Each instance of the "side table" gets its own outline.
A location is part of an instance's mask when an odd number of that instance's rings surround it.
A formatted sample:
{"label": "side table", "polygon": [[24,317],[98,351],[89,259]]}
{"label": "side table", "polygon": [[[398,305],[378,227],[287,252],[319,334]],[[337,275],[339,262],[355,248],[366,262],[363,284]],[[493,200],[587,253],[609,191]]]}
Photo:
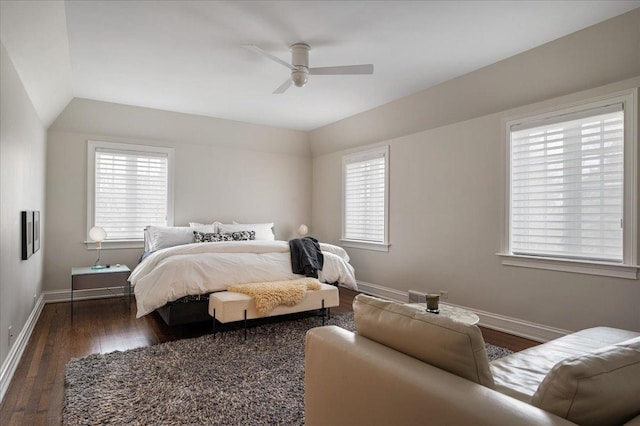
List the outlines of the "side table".
{"label": "side table", "polygon": [[130,269],[125,265],[114,265],[107,268],[97,269],[93,269],[90,267],[73,267],[71,271],[71,314],[73,317],[73,298],[75,290],[99,288],[118,287],[126,288],[128,299],[128,306],[130,309],[131,299],[131,286],[128,280],[130,273]]}
{"label": "side table", "polygon": [[[470,325],[474,325],[479,322],[479,318],[476,314],[471,311],[458,307],[440,303],[438,307],[440,311],[438,314],[433,313],[432,315],[439,315],[446,316],[458,321],[463,322]],[[407,305],[426,312],[426,303],[412,303]]]}

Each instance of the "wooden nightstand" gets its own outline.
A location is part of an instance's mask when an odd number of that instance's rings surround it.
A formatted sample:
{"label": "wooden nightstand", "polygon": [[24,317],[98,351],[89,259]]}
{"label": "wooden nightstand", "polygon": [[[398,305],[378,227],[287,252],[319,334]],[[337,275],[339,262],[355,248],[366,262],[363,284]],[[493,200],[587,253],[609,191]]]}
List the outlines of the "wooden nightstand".
{"label": "wooden nightstand", "polygon": [[75,290],[100,288],[121,287],[125,290],[128,297],[128,306],[130,309],[131,299],[131,286],[128,280],[130,273],[130,269],[125,265],[114,265],[110,267],[101,269],[93,269],[90,267],[74,267],[71,271],[71,314],[73,317],[73,296]]}

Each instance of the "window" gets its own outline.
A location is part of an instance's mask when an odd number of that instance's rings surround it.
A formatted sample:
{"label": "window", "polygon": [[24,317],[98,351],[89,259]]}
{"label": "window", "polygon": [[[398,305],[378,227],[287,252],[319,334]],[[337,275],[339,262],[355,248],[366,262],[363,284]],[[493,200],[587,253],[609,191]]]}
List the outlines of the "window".
{"label": "window", "polygon": [[342,242],[347,246],[384,251],[388,250],[388,167],[389,146],[361,152],[343,157],[343,231]]}
{"label": "window", "polygon": [[110,242],[142,241],[144,227],[148,225],[157,225],[164,226],[172,224],[172,167],[173,149],[136,145],[89,141],[88,148],[88,212],[87,231],[94,226],[102,226],[107,233],[107,246]]}
{"label": "window", "polygon": [[[530,264],[523,260],[507,259],[506,264],[618,276],[636,278],[637,268],[623,268],[635,265],[635,217],[636,213],[635,180],[636,173],[634,160],[636,145],[633,113],[634,95],[629,94],[533,117],[507,122],[507,132],[509,157],[507,255],[532,259]],[[578,270],[575,263],[567,269],[568,262],[579,262]],[[590,269],[587,264],[597,264],[596,270]]]}

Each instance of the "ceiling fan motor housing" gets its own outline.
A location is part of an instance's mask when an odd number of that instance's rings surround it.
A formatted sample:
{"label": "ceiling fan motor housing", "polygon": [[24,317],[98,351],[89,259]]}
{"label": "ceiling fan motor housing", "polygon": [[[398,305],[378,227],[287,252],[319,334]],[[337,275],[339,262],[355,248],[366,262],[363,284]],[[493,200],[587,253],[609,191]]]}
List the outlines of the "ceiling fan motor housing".
{"label": "ceiling fan motor housing", "polygon": [[292,84],[298,87],[302,87],[307,83],[309,74],[316,75],[360,75],[373,74],[373,64],[347,65],[309,68],[309,54],[310,46],[305,43],[295,43],[290,46],[292,57],[291,63],[286,62],[278,57],[267,52],[254,45],[244,45],[248,48],[291,70],[291,76],[272,93],[277,94],[283,94]]}
{"label": "ceiling fan motor housing", "polygon": [[290,75],[295,86],[302,87],[308,82],[308,53],[310,49],[310,46],[304,43],[297,43],[292,45],[291,44],[292,58],[292,64],[295,68]]}

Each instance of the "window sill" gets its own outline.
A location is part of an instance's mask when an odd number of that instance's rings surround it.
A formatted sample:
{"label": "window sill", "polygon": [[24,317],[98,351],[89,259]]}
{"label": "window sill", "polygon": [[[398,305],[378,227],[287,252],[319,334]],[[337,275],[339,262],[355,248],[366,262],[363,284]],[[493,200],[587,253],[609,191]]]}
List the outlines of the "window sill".
{"label": "window sill", "polygon": [[584,274],[603,276],[635,280],[640,266],[608,263],[604,262],[572,260],[550,258],[531,256],[517,255],[502,253],[496,253],[502,260],[502,264],[508,266],[525,267],[532,268]]}
{"label": "window sill", "polygon": [[[144,240],[112,240],[108,241],[103,241],[101,250],[122,249],[144,249]],[[93,241],[85,241],[88,250],[96,250],[96,243]]]}
{"label": "window sill", "polygon": [[377,251],[388,252],[390,244],[365,241],[358,240],[340,239],[342,245],[346,247],[363,249]]}

